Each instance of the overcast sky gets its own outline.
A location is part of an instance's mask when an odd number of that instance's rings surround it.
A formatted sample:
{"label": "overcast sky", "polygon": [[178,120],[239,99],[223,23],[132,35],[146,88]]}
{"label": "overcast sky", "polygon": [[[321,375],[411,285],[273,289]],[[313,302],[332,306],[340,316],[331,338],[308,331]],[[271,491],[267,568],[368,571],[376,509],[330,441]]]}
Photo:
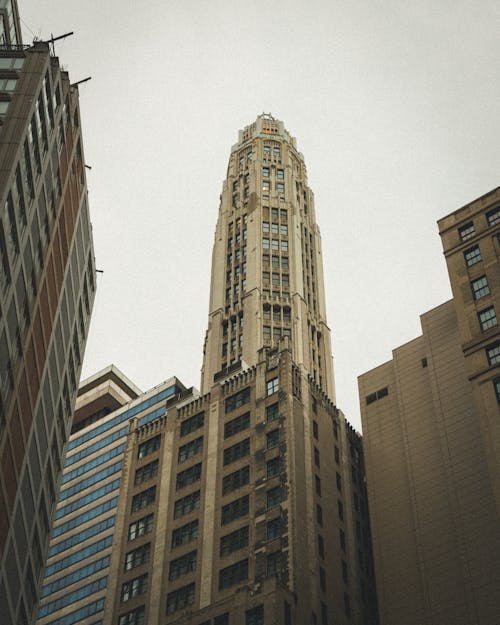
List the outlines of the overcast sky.
{"label": "overcast sky", "polygon": [[86,377],[113,362],[144,391],[175,374],[185,385],[198,387],[204,335],[207,323],[211,252],[221,190],[231,146],[237,141],[237,132],[265,110],[283,121],[304,154],[322,236],[329,326],[332,330],[338,405],[360,430],[356,376],[391,358],[391,350],[420,334],[419,315],[452,297],[435,221],[500,184],[500,3],[496,0],[324,0],[152,0],[140,3],[121,0],[19,0],[26,43],[74,31],[75,35],[56,44],[56,52],[74,82],[92,75],[92,80],[80,87],[80,100],[90,202],[97,267],[101,270],[82,376]]}

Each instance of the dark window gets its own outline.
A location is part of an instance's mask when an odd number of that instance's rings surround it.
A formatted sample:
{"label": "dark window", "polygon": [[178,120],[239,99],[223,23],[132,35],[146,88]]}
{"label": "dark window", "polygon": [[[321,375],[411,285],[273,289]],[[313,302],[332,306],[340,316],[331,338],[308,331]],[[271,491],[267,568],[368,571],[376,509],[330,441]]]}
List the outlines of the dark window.
{"label": "dark window", "polygon": [[227,524],[238,518],[248,514],[249,508],[249,497],[250,496],[246,495],[242,497],[227,504],[222,508],[221,521],[221,525]]}
{"label": "dark window", "polygon": [[474,247],[470,248],[464,252],[464,256],[467,267],[469,267],[481,261],[482,259],[479,246],[475,245]]}
{"label": "dark window", "polygon": [[225,589],[248,579],[248,558],[238,562],[223,569],[219,572],[219,590]]}
{"label": "dark window", "polygon": [[148,480],[157,475],[158,471],[159,460],[157,459],[137,469],[135,473],[134,484],[137,485],[143,482]]}
{"label": "dark window", "polygon": [[340,520],[342,520],[344,519],[344,515],[343,502],[339,500],[338,501],[338,515]]}
{"label": "dark window", "polygon": [[336,445],[334,448],[334,457],[336,464],[339,464],[340,462],[340,451],[338,447]]}
{"label": "dark window", "polygon": [[321,603],[321,613],[322,625],[328,625],[328,610],[326,604],[325,605],[322,601]]}
{"label": "dark window", "polygon": [[319,469],[320,465],[320,455],[319,451],[315,446],[314,448],[314,458],[315,464]]}
{"label": "dark window", "polygon": [[480,326],[482,331],[486,331],[488,329],[497,325],[497,320],[495,310],[493,306],[491,306],[479,312],[478,313],[478,318]]}
{"label": "dark window", "polygon": [[266,522],[266,537],[268,541],[273,540],[278,537],[282,535],[282,521],[281,517],[277,517],[273,519]]}
{"label": "dark window", "polygon": [[243,440],[228,448],[224,449],[223,456],[223,461],[224,467],[239,459],[248,456],[250,452],[250,439],[248,438]]}
{"label": "dark window", "polygon": [[227,613],[225,613],[214,618],[213,625],[229,625],[229,613],[225,612]]}
{"label": "dark window", "polygon": [[500,378],[498,378],[493,381],[496,398],[498,403],[500,403]]}
{"label": "dark window", "polygon": [[471,238],[475,235],[475,230],[474,226],[472,222],[468,222],[467,224],[458,229],[459,234],[461,241],[465,241]]}
{"label": "dark window", "polygon": [[490,366],[496,364],[500,363],[500,341],[493,344],[486,347],[486,351],[488,360]]}
{"label": "dark window", "polygon": [[344,607],[345,613],[349,618],[351,614],[350,601],[349,595],[346,593],[344,593]]}
{"label": "dark window", "polygon": [[500,207],[496,207],[488,212],[486,214],[487,221],[489,226],[493,226],[499,223],[500,223]]}
{"label": "dark window", "polygon": [[348,583],[348,571],[347,564],[343,559],[341,564],[342,568],[342,576],[343,580],[347,585]]}
{"label": "dark window", "polygon": [[323,567],[319,567],[319,568],[320,588],[322,592],[326,592],[326,576],[325,571]]}
{"label": "dark window", "polygon": [[222,537],[220,541],[220,556],[223,557],[228,555],[240,549],[248,546],[249,540],[249,526],[245,526],[229,534]]}
{"label": "dark window", "polygon": [[319,433],[318,424],[314,419],[313,421],[313,435],[316,440],[318,440],[319,436]]}
{"label": "dark window", "polygon": [[183,437],[204,426],[204,412],[201,412],[187,419],[181,423],[180,436]]}
{"label": "dark window", "polygon": [[278,486],[271,489],[266,493],[267,497],[267,509],[268,509],[282,502],[283,495],[281,486]]}
{"label": "dark window", "polygon": [[241,431],[247,429],[250,425],[250,413],[248,412],[231,420],[224,425],[224,437],[225,439],[234,435]]}
{"label": "dark window", "polygon": [[323,537],[319,534],[318,535],[318,552],[321,559],[325,559],[325,554],[324,541]]}
{"label": "dark window", "polygon": [[160,448],[161,440],[161,434],[154,437],[145,441],[138,446],[138,453],[137,457],[142,458],[152,453]]}
{"label": "dark window", "polygon": [[266,577],[273,577],[279,574],[280,564],[280,558],[281,552],[277,551],[271,553],[267,555],[266,562]]}
{"label": "dark window", "polygon": [[279,429],[276,429],[269,432],[266,435],[266,448],[268,449],[273,447],[279,444]]}
{"label": "dark window", "polygon": [[284,604],[284,625],[292,625],[291,607],[289,603],[285,601]]}
{"label": "dark window", "polygon": [[279,416],[279,403],[276,402],[266,408],[266,420],[269,422],[274,420],[278,418]]}
{"label": "dark window", "polygon": [[246,388],[226,399],[225,404],[225,411],[226,413],[230,412],[243,405],[250,401],[250,388]]}
{"label": "dark window", "polygon": [[245,611],[245,625],[264,625],[264,605],[260,605]]}
{"label": "dark window", "polygon": [[490,292],[486,276],[484,275],[472,281],[471,282],[471,288],[474,300],[477,300],[489,294]]}
{"label": "dark window", "polygon": [[174,591],[169,593],[167,597],[167,614],[170,614],[178,610],[189,606],[193,604],[195,599],[195,584],[191,583]]}
{"label": "dark window", "polygon": [[198,537],[198,528],[199,524],[198,520],[194,520],[176,529],[172,533],[172,548],[189,543],[190,542]]}
{"label": "dark window", "polygon": [[222,487],[222,494],[224,495],[233,491],[249,483],[250,469],[248,465],[228,475],[223,478]]}
{"label": "dark window", "polygon": [[266,478],[270,478],[280,473],[280,460],[279,456],[278,456],[266,462]]}
{"label": "dark window", "polygon": [[177,474],[176,483],[176,488],[177,490],[185,487],[200,480],[202,469],[202,463],[199,463]]}
{"label": "dark window", "polygon": [[322,508],[318,503],[316,506],[316,517],[318,525],[322,527],[323,525],[323,521]]}
{"label": "dark window", "polygon": [[129,525],[128,534],[128,540],[133,540],[139,537],[148,533],[152,530],[153,524],[154,514],[150,514],[134,522]]}
{"label": "dark window", "polygon": [[203,436],[201,436],[180,447],[178,453],[178,462],[181,463],[190,458],[196,455],[202,451],[203,447]]}
{"label": "dark window", "polygon": [[174,518],[178,518],[190,512],[191,511],[200,507],[200,492],[199,490],[176,501],[174,505]]}
{"label": "dark window", "polygon": [[368,405],[388,395],[388,387],[385,387],[367,396],[366,397],[366,404]]}
{"label": "dark window", "polygon": [[143,625],[145,622],[145,606],[143,605],[120,616],[118,621],[118,625]]}
{"label": "dark window", "polygon": [[144,593],[147,589],[148,585],[148,575],[147,573],[123,583],[121,589],[121,593],[120,598],[123,603],[134,597]]}
{"label": "dark window", "polygon": [[339,540],[341,549],[345,552],[346,550],[346,540],[345,533],[341,528],[339,531]]}
{"label": "dark window", "polygon": [[319,496],[321,496],[321,482],[320,478],[316,475],[315,476],[315,486],[316,494]]}
{"label": "dark window", "polygon": [[156,494],[156,486],[152,486],[152,487],[133,496],[131,508],[131,512],[137,511],[149,505],[154,502]]}
{"label": "dark window", "polygon": [[342,482],[340,474],[337,471],[336,476],[336,481],[337,489],[340,491],[342,491]]}
{"label": "dark window", "polygon": [[125,570],[129,570],[134,568],[148,561],[149,561],[151,544],[147,543],[130,552],[126,553],[125,560]]}
{"label": "dark window", "polygon": [[195,570],[197,562],[197,554],[196,550],[185,554],[180,557],[175,559],[170,562],[169,571],[169,580],[171,581],[175,580],[184,575]]}

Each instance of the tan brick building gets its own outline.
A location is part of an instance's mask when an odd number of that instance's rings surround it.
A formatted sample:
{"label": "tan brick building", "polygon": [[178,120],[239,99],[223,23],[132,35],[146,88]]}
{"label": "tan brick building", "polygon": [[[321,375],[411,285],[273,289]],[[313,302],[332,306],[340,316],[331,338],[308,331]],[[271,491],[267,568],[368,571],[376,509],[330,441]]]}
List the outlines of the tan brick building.
{"label": "tan brick building", "polygon": [[421,316],[422,336],[394,350],[392,360],[361,376],[359,384],[379,608],[382,625],[492,625],[500,622],[499,408],[500,394],[500,333],[497,318],[500,302],[500,192],[499,188],[438,221],[454,298]]}

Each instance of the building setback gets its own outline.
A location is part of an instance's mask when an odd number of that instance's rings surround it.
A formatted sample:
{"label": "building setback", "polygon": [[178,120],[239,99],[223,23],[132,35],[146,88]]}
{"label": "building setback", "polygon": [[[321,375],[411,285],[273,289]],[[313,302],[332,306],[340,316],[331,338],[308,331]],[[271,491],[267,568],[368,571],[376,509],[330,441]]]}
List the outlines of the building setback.
{"label": "building setback", "polygon": [[167,406],[166,414],[146,424],[132,422],[123,464],[107,592],[102,622],[107,625],[174,624],[179,625],[323,625],[372,624],[377,623],[361,440],[335,406],[330,338],[326,320],[319,230],[315,220],[313,195],[308,186],[304,160],[283,124],[266,114],[240,132],[239,141],[232,149],[222,194],[213,253],[209,319],[202,372],[202,395],[193,393]]}
{"label": "building setback", "polygon": [[63,451],[69,432],[95,291],[95,268],[89,216],[77,87],[73,86],[46,43],[22,46],[16,3],[0,1],[0,232],[0,605],[2,625],[32,622],[60,476]]}
{"label": "building setback", "polygon": [[453,623],[457,625],[489,625],[500,622],[500,508],[499,504],[500,472],[499,468],[500,334],[497,317],[500,306],[500,187],[438,221],[454,298],[421,316],[422,336],[394,350],[392,360],[359,377],[359,385],[378,598],[382,625]]}

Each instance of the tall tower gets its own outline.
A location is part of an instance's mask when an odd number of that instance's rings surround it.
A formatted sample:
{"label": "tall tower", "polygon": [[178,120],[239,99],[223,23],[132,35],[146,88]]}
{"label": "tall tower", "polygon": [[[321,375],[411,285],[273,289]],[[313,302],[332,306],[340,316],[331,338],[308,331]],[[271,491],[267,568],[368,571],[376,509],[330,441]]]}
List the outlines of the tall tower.
{"label": "tall tower", "polygon": [[72,84],[45,42],[23,47],[20,37],[16,2],[10,0],[0,2],[0,391],[0,609],[2,624],[32,622],[61,470],[63,451],[69,432],[95,291],[95,271],[91,228],[89,216],[77,87]]}
{"label": "tall tower", "polygon": [[232,148],[221,198],[213,251],[208,330],[206,336],[202,374],[202,392],[208,392],[216,375],[221,375],[239,365],[252,366],[258,362],[260,349],[276,345],[281,337],[290,337],[292,359],[304,374],[308,374],[333,402],[334,392],[330,331],[326,322],[326,314],[320,232],[316,223],[313,194],[307,184],[306,168],[302,154],[297,151],[296,140],[284,129],[284,123],[264,114],[239,133],[239,141]]}
{"label": "tall tower", "polygon": [[[202,375],[202,395],[194,392],[166,403],[164,415],[148,423],[132,422],[124,454],[103,624],[120,625],[373,625],[377,624],[361,440],[333,403],[333,381],[329,330],[326,324],[319,231],[315,222],[312,193],[307,186],[304,161],[282,123],[264,114],[242,132],[231,152],[227,178],[224,184],[214,246],[209,316]],[[53,601],[65,600],[54,594]]]}

